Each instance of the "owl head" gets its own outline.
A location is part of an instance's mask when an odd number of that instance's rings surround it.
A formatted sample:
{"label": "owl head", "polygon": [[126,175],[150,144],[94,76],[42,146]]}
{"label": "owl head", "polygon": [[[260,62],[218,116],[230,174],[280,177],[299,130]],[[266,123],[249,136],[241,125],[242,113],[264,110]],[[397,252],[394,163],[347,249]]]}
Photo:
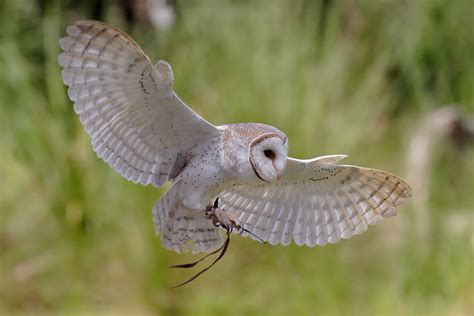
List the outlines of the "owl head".
{"label": "owl head", "polygon": [[267,125],[255,123],[247,123],[243,124],[234,124],[226,126],[227,144],[224,149],[226,156],[226,161],[231,164],[231,169],[237,171],[239,179],[255,182],[263,181],[266,182],[272,182],[280,178],[285,170],[287,161],[288,149],[288,138],[284,133],[273,127]]}

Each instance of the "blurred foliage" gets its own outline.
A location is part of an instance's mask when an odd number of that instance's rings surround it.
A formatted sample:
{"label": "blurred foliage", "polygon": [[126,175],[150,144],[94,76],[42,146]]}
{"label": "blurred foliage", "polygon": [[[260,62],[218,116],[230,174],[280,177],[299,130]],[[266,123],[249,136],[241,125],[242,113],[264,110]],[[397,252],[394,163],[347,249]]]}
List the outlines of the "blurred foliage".
{"label": "blurred foliage", "polygon": [[[188,271],[169,271],[168,266],[191,258],[164,250],[152,227],[151,208],[164,190],[130,184],[96,157],[67,97],[57,62],[58,39],[76,19],[99,18],[130,33],[154,59],[164,58],[174,66],[176,92],[197,111],[213,123],[259,121],[276,126],[289,135],[291,156],[302,157],[343,153],[351,155],[347,162],[388,170],[406,176],[408,144],[423,117],[440,106],[456,103],[464,113],[474,113],[474,4],[471,0],[363,1],[285,1],[175,0],[177,22],[169,31],[158,31],[145,23],[138,23],[123,10],[125,1],[83,2],[51,0],[1,0],[0,5],[0,127],[0,314],[33,314],[286,315],[468,315],[474,312],[473,238],[474,176],[474,151],[472,146],[460,154],[445,140],[433,150],[427,219],[421,224],[413,204],[402,207],[399,215],[346,242],[319,248],[264,246],[245,238],[234,238],[226,257],[211,272],[182,289],[168,288],[189,276]],[[427,239],[419,238],[420,225],[429,226]]]}

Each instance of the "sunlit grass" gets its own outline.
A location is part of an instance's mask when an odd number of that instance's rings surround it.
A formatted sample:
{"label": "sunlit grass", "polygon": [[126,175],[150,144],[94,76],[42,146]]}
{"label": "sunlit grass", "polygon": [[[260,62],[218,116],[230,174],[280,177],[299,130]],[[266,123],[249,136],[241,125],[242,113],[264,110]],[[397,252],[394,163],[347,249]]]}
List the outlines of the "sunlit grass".
{"label": "sunlit grass", "polygon": [[[420,241],[415,209],[409,205],[401,209],[399,215],[353,239],[321,248],[265,246],[243,238],[233,238],[229,253],[214,270],[187,287],[176,290],[168,289],[189,274],[168,270],[168,265],[190,258],[165,251],[154,233],[150,208],[165,190],[135,185],[121,178],[92,152],[89,140],[73,111],[60,78],[57,39],[76,18],[89,18],[57,1],[48,2],[43,12],[33,2],[6,0],[0,4],[1,35],[0,40],[0,180],[0,313],[135,314],[198,315],[202,314],[255,315],[285,314],[352,315],[459,315],[473,312],[472,222],[474,177],[474,150],[470,147],[461,155],[447,145],[434,151],[428,218],[429,238]],[[410,138],[425,115],[437,107],[455,103],[468,114],[474,111],[473,89],[474,71],[472,24],[473,8],[468,1],[420,1],[405,2],[389,1],[385,3],[329,1],[329,8],[318,1],[179,1],[180,15],[177,23],[168,33],[141,26],[127,28],[112,5],[107,12],[108,21],[125,28],[155,60],[162,58],[173,64],[176,92],[190,105],[214,124],[257,120],[277,127],[289,135],[291,155],[304,158],[333,153],[350,154],[347,163],[365,165],[406,175],[406,152]]]}

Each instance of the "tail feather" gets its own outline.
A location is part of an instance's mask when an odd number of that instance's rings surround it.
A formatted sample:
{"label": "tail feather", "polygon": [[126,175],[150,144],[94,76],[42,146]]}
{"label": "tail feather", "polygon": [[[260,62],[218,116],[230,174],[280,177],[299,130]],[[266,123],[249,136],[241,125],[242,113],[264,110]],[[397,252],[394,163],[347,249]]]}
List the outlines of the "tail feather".
{"label": "tail feather", "polygon": [[160,235],[164,247],[179,253],[184,252],[190,252],[194,253],[201,252],[210,252],[222,245],[223,239],[218,228],[213,226],[212,222],[205,215],[204,211],[199,211],[190,209],[184,206],[178,198],[179,181],[158,201],[153,210],[153,215],[156,233]]}

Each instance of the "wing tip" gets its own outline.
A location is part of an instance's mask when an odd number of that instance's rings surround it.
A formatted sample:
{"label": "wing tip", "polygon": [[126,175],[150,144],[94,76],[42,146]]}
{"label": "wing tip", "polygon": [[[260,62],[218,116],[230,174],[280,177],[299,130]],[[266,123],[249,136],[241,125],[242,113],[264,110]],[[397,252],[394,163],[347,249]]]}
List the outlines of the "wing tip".
{"label": "wing tip", "polygon": [[328,155],[315,158],[310,160],[311,163],[324,164],[332,164],[332,165],[336,164],[340,161],[350,156],[346,155],[347,154],[337,154],[335,155]]}
{"label": "wing tip", "polygon": [[107,24],[103,22],[97,20],[89,19],[85,19],[81,20],[76,20],[72,26],[88,26],[95,25],[106,26]]}
{"label": "wing tip", "polygon": [[66,27],[66,32],[69,36],[74,37],[80,36],[79,35],[83,32],[81,31],[80,26],[90,27],[91,26],[108,26],[104,23],[96,20],[76,20],[73,24]]}
{"label": "wing tip", "polygon": [[80,35],[81,33],[81,29],[80,31],[79,27],[75,24],[66,27],[66,32],[69,36],[76,37]]}

